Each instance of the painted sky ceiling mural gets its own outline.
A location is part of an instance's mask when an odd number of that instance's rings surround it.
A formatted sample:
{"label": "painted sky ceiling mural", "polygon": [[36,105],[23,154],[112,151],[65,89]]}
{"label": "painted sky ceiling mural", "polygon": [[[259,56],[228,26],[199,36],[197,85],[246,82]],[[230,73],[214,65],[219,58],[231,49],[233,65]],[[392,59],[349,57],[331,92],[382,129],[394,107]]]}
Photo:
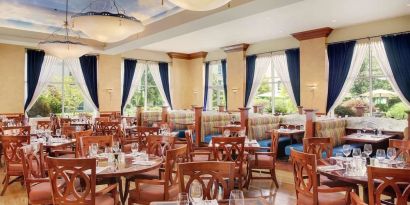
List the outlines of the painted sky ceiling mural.
{"label": "painted sky ceiling mural", "polygon": [[[65,0],[0,0],[0,27],[10,28],[47,33],[51,33],[62,26],[65,18]],[[181,11],[180,8],[165,0],[163,5],[161,4],[161,0],[117,0],[120,9],[126,10],[126,15],[130,15],[142,21],[146,25]],[[76,13],[89,10],[100,11],[106,10],[115,13],[115,9],[110,2],[112,0],[69,0],[69,14],[70,16]]]}

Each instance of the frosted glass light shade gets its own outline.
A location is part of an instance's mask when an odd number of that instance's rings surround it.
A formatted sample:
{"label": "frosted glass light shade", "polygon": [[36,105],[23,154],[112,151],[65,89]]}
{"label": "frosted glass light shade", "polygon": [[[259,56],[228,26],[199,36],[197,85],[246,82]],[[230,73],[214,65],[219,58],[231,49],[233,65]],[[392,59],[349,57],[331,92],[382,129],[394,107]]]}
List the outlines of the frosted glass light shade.
{"label": "frosted glass light shade", "polygon": [[144,30],[143,24],[138,20],[133,17],[126,16],[121,14],[114,14],[107,12],[102,12],[98,13],[94,12],[88,12],[86,13],[78,14],[72,17],[75,30],[80,30],[90,37],[92,39],[97,40],[101,42],[105,42],[110,43],[117,42],[125,39],[132,35]]}
{"label": "frosted glass light shade", "polygon": [[206,11],[215,9],[224,5],[231,1],[232,0],[168,0],[171,2],[179,7],[180,7],[187,10],[198,11]]}
{"label": "frosted glass light shade", "polygon": [[90,47],[80,43],[69,41],[44,41],[39,43],[38,47],[43,50],[48,54],[57,57],[61,59],[78,58],[94,50]]}

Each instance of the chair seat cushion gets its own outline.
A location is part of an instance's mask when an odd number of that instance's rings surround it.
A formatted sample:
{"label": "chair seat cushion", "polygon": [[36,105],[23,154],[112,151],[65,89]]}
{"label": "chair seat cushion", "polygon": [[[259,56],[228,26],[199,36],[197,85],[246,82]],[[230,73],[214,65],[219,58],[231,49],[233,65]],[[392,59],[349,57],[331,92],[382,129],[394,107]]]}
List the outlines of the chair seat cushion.
{"label": "chair seat cushion", "polygon": [[[340,145],[333,148],[333,153],[332,153],[334,157],[337,154],[335,153],[339,153],[343,154],[343,145]],[[362,148],[363,146],[363,144],[350,144],[350,149],[357,148]]]}
{"label": "chair seat cushion", "polygon": [[21,164],[10,163],[9,165],[8,163],[8,170],[11,172],[21,172],[22,174],[23,170],[23,165]]}
{"label": "chair seat cushion", "polygon": [[[347,203],[347,201],[345,199],[345,194],[341,193],[325,193],[319,192],[318,195],[318,204],[321,205],[346,205]],[[313,205],[313,201],[312,198],[303,194],[298,194],[297,204],[309,205]],[[320,186],[320,188],[326,188],[326,186]]]}
{"label": "chair seat cushion", "polygon": [[285,147],[285,154],[286,156],[290,156],[291,147],[292,148],[296,150],[296,151],[303,152],[303,144],[299,143],[301,144],[292,144]]}
{"label": "chair seat cushion", "polygon": [[114,198],[109,195],[110,194],[107,194],[103,195],[97,195],[95,199],[95,204],[100,205],[115,205],[114,202]]}
{"label": "chair seat cushion", "polygon": [[222,136],[220,134],[217,134],[213,135],[206,135],[204,138],[204,142],[208,144],[214,136]]}
{"label": "chair seat cushion", "polygon": [[31,187],[31,189],[29,195],[29,199],[31,202],[50,201],[51,203],[52,199],[52,193],[51,184],[48,182],[42,182]]}
{"label": "chair seat cushion", "polygon": [[255,155],[251,155],[249,158],[250,167],[253,168],[270,169],[274,168],[273,161],[273,157],[268,155],[258,155],[258,160],[257,165],[259,166],[256,166],[256,162]]}
{"label": "chair seat cushion", "polygon": [[177,130],[176,133],[177,131],[177,135],[175,135],[179,138],[185,138],[185,130]]}
{"label": "chair seat cushion", "polygon": [[[140,183],[139,190],[138,192],[135,188],[129,192],[129,200],[137,203],[142,202],[163,201],[165,200],[164,195],[164,187],[161,185],[141,184]],[[178,194],[179,190],[178,186],[174,186],[169,189],[169,194],[170,200],[176,199]]]}

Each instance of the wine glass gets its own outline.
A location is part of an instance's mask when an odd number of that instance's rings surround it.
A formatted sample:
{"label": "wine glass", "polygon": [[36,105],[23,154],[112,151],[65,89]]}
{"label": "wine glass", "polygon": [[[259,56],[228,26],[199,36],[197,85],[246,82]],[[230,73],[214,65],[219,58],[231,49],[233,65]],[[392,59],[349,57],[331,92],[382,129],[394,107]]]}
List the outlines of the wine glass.
{"label": "wine glass", "polygon": [[224,137],[229,137],[230,135],[230,130],[229,129],[225,129],[223,133]]}
{"label": "wine glass", "polygon": [[56,129],[56,136],[59,137],[61,136],[61,129]]}
{"label": "wine glass", "polygon": [[385,150],[383,149],[377,149],[376,154],[376,158],[379,162],[383,161],[386,157]]}
{"label": "wine glass", "polygon": [[349,156],[351,151],[350,146],[349,144],[345,144],[344,146],[343,144],[343,154],[346,156],[344,157],[348,157]]}
{"label": "wine glass", "polygon": [[390,148],[387,148],[387,158],[389,158],[392,162],[393,160],[396,156],[396,149],[392,147],[388,147]]}
{"label": "wine glass", "polygon": [[201,183],[200,183],[197,181],[193,181],[190,186],[189,191],[189,197],[191,201],[192,202],[197,203],[202,201],[203,199],[203,192]]}
{"label": "wine glass", "polygon": [[178,194],[178,205],[187,205],[189,204],[188,197],[187,193],[183,192],[179,193]]}
{"label": "wine glass", "polygon": [[399,154],[396,159],[397,163],[397,165],[396,163],[397,168],[404,168],[406,163],[406,158],[404,153],[403,152]]}
{"label": "wine glass", "polygon": [[138,143],[134,142],[131,144],[131,147],[132,155],[136,156],[135,155],[137,154],[138,150]]}
{"label": "wine glass", "polygon": [[352,153],[353,157],[360,157],[361,155],[361,149],[359,148],[353,148],[353,149]]}
{"label": "wine glass", "polygon": [[229,205],[244,205],[244,196],[242,191],[240,190],[232,190],[230,193]]}
{"label": "wine glass", "polygon": [[364,150],[363,151],[367,156],[368,159],[372,153],[372,145],[370,144],[365,144],[364,146]]}
{"label": "wine glass", "polygon": [[119,141],[114,141],[113,145],[112,149],[113,148],[114,153],[118,153],[120,150],[120,148]]}

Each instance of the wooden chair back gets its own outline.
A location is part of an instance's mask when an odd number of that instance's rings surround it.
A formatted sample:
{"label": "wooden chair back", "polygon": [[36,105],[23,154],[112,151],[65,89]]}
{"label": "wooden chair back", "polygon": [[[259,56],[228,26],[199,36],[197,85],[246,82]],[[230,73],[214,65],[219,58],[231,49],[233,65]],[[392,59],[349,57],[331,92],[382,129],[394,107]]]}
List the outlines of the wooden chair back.
{"label": "wooden chair back", "polygon": [[43,130],[51,129],[51,121],[49,120],[41,120],[37,121],[37,126],[36,124],[37,129],[45,129]]}
{"label": "wooden chair back", "polygon": [[70,125],[71,123],[71,119],[69,118],[60,118],[59,122],[60,120],[60,126],[63,127],[63,125],[67,124]]}
{"label": "wooden chair back", "polygon": [[245,138],[243,137],[213,137],[212,140],[212,147],[214,158],[218,161],[223,161],[234,162],[236,167],[239,167],[241,171],[242,170],[242,166],[244,162],[244,154]]}
{"label": "wooden chair back", "polygon": [[194,141],[192,135],[192,131],[190,130],[186,130],[185,133],[186,142],[187,146],[187,153],[191,153],[194,152],[195,148]]}
{"label": "wooden chair back", "polygon": [[94,143],[98,144],[99,148],[112,147],[113,141],[113,136],[111,135],[107,135],[105,136],[85,136],[80,138],[81,156],[84,157],[88,156],[89,152],[89,146]]}
{"label": "wooden chair back", "polygon": [[318,204],[318,180],[316,172],[316,155],[307,153],[299,152],[291,148],[291,153],[290,157],[292,165],[295,186],[297,198],[300,195],[304,195],[312,197],[313,203],[311,204]]}
{"label": "wooden chair back", "polygon": [[[165,169],[165,171],[163,179],[165,180],[166,187],[165,188],[165,192],[166,194],[170,193],[167,190],[174,186],[178,186],[178,164],[188,162],[187,151],[186,146],[184,146],[174,149],[166,150]],[[166,197],[164,198],[168,199],[171,197]]]}
{"label": "wooden chair back", "polygon": [[323,153],[326,153],[326,156],[323,158],[329,158],[332,156],[333,150],[333,146],[331,140],[331,138],[325,137],[314,137],[312,138],[304,138],[303,141],[303,148],[305,153],[313,154],[316,155],[316,159],[322,159],[323,157]]}
{"label": "wooden chair back", "polygon": [[121,131],[120,123],[118,122],[101,122],[101,124],[100,125],[104,136],[105,135],[113,135],[117,139],[119,138],[119,134]]}
{"label": "wooden chair back", "polygon": [[10,132],[14,132],[16,133],[10,135],[28,136],[30,136],[31,132],[31,126],[17,126],[15,127],[5,127],[1,128],[3,129],[3,134],[6,135],[6,133]]}
{"label": "wooden chair back", "polygon": [[101,127],[101,122],[108,122],[110,121],[108,117],[96,117],[94,120],[94,129],[97,134],[101,134],[102,136],[103,132],[103,131]]}
{"label": "wooden chair back", "polygon": [[[79,159],[61,158],[55,158],[47,157],[46,159],[48,167],[48,171],[51,184],[53,199],[54,204],[65,205],[81,204],[84,205],[95,205],[96,175],[96,158],[83,158]],[[78,189],[76,186],[76,181],[81,181],[83,189]],[[59,187],[63,181],[64,185],[64,188]]]}
{"label": "wooden chair back", "polygon": [[146,137],[149,136],[154,135],[158,135],[159,133],[159,127],[154,127],[138,126],[136,129],[136,137],[137,141],[139,144],[139,148],[140,150],[148,148],[147,147],[147,141]]}
{"label": "wooden chair back", "polygon": [[41,143],[36,143],[32,144],[23,146],[19,149],[20,155],[21,157],[22,155],[23,172],[24,180],[25,180],[26,188],[28,195],[29,195],[31,189],[31,185],[36,182],[37,179],[43,179],[43,181],[46,176],[45,173],[44,165],[44,161],[43,144]]}
{"label": "wooden chair back", "polygon": [[203,194],[203,199],[211,200],[214,199],[218,199],[219,191],[220,191],[219,187],[223,188],[222,189],[222,195],[223,199],[229,199],[230,191],[234,189],[235,165],[233,162],[191,162],[187,163],[182,163],[178,165],[179,176],[179,180],[180,192],[189,193],[189,189],[192,183],[195,181],[199,182],[202,186]]}
{"label": "wooden chair back", "polygon": [[81,156],[82,151],[80,142],[80,138],[86,136],[91,136],[93,134],[93,130],[89,129],[91,130],[80,131],[76,132],[73,132],[73,138],[77,139],[76,140],[76,145],[75,156],[76,158]]}
{"label": "wooden chair back", "polygon": [[1,136],[1,140],[3,148],[3,153],[7,169],[9,169],[9,165],[12,164],[22,164],[22,157],[19,152],[18,149],[22,147],[23,145],[31,143],[30,142],[30,136]]}
{"label": "wooden chair back", "polygon": [[390,139],[389,142],[389,147],[393,147],[397,149],[396,154],[397,152],[396,156],[399,156],[401,153],[406,158],[408,163],[410,163],[410,140],[406,140]]}
{"label": "wooden chair back", "polygon": [[76,131],[76,127],[74,126],[64,126],[60,128],[61,130],[61,135],[63,135],[70,138],[73,138],[73,133],[77,132]]}
{"label": "wooden chair back", "polygon": [[174,149],[175,141],[175,137],[164,136],[156,135],[150,135],[152,136],[147,136],[147,153],[162,157],[165,155],[167,150]]}
{"label": "wooden chair back", "polygon": [[391,190],[395,193],[396,205],[407,205],[410,198],[410,183],[409,170],[407,169],[386,168],[376,167],[369,166],[367,170],[368,172],[368,186],[369,204],[382,204],[382,195],[387,189]]}

